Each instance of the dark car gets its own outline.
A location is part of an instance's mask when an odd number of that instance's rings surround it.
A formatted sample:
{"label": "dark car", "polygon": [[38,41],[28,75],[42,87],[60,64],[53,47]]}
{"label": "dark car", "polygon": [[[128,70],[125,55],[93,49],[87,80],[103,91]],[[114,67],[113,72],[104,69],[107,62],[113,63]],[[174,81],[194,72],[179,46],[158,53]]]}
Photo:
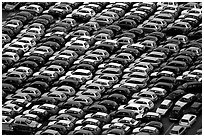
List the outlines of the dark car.
{"label": "dark car", "polygon": [[199,31],[194,31],[189,33],[188,36],[189,39],[192,40],[196,40],[200,38],[202,38],[202,30],[197,30]]}
{"label": "dark car", "polygon": [[124,95],[116,93],[114,93],[112,94],[103,96],[101,99],[105,99],[112,100],[116,102],[118,103],[116,104],[123,104],[127,103],[127,99]]}
{"label": "dark car", "polygon": [[7,77],[1,81],[4,83],[11,84],[16,88],[19,88],[23,86],[23,80],[19,79],[21,78],[13,77]]}
{"label": "dark car", "polygon": [[14,67],[17,67],[22,66],[32,68],[33,71],[38,71],[40,67],[39,66],[36,62],[32,61],[22,61],[24,62],[19,62],[15,64],[14,63]]}
{"label": "dark car", "polygon": [[182,85],[181,85],[176,89],[181,89],[185,91],[187,93],[196,93],[194,92],[198,93],[202,92],[202,82],[194,81],[192,82],[187,82]]}
{"label": "dark car", "polygon": [[35,62],[40,66],[44,65],[45,61],[44,58],[43,58],[39,56],[27,56],[29,57],[24,57],[19,60],[19,62],[28,61],[34,61]]}
{"label": "dark car", "polygon": [[104,99],[104,100],[97,102],[94,103],[97,104],[105,106],[108,110],[110,112],[114,111],[118,108],[118,104],[114,101],[112,100]]}
{"label": "dark car", "polygon": [[58,104],[58,107],[62,109],[68,109],[72,107],[78,108],[82,108],[85,106],[83,105],[82,104],[82,103],[70,100],[65,101],[67,102],[62,102]]}
{"label": "dark car", "polygon": [[69,132],[68,136],[69,135],[94,135],[94,133],[88,130],[79,129],[81,130],[77,130]]}
{"label": "dark car", "polygon": [[146,122],[145,126],[149,126],[157,128],[160,132],[161,133],[162,133],[164,129],[163,124],[162,122],[156,121],[151,121],[147,123]]}
{"label": "dark car", "polygon": [[28,82],[40,81],[45,82],[49,85],[51,85],[53,83],[53,79],[51,77],[47,76],[40,75],[38,76],[34,76],[30,78],[27,79],[27,83]]}
{"label": "dark car", "polygon": [[114,93],[121,94],[127,97],[127,98],[132,96],[132,95],[131,91],[127,88],[121,87],[117,87],[119,88],[114,88],[107,91],[108,94],[113,94]]}
{"label": "dark car", "polygon": [[[45,65],[45,66],[54,65],[58,65],[64,68],[65,70],[68,69],[69,65],[70,67],[70,63],[68,61],[62,60],[56,60],[52,61],[48,61]],[[70,59],[70,61],[71,61],[71,60]]]}
{"label": "dark car", "polygon": [[173,108],[171,112],[170,111],[169,120],[172,121],[179,121],[182,117],[184,114],[185,107],[180,107],[176,106],[174,107]]}
{"label": "dark car", "polygon": [[45,82],[40,81],[36,81],[34,82],[25,84],[24,87],[33,87],[38,89],[43,93],[47,92],[48,90],[49,92],[50,86]]}
{"label": "dark car", "polygon": [[54,115],[49,118],[48,121],[54,121],[61,120],[65,120],[70,121],[74,123],[76,122],[77,118],[71,115],[67,114],[57,114],[59,115]]}
{"label": "dark car", "polygon": [[13,38],[15,35],[14,31],[12,29],[8,28],[2,27],[2,32],[3,34],[7,34],[10,38]]}
{"label": "dark car", "polygon": [[126,19],[128,18],[124,19],[118,22],[118,24],[121,28],[126,30],[134,28],[138,27],[137,26],[137,24],[134,20],[130,19]]}
{"label": "dark car", "polygon": [[62,46],[66,45],[65,44],[65,41],[62,37],[54,35],[53,36],[49,36],[51,37],[41,39],[41,42],[51,41],[56,42]]}
{"label": "dark car", "polygon": [[119,109],[121,110],[117,110],[110,113],[110,116],[113,118],[119,118],[128,117],[135,118],[137,114],[131,110],[127,109]]}
{"label": "dark car", "polygon": [[102,135],[125,135],[125,131],[122,129],[109,129],[111,130],[106,130],[102,132]]}
{"label": "dark car", "polygon": [[2,83],[2,90],[7,93],[11,94],[15,93],[16,89],[17,90],[15,86],[11,84],[6,83]]}
{"label": "dark car", "polygon": [[17,15],[26,17],[28,19],[26,20],[30,20],[29,21],[33,19],[33,16],[30,12],[26,11],[22,11],[9,15],[7,19],[9,20],[13,17]]}
{"label": "dark car", "polygon": [[187,93],[183,90],[179,89],[178,89],[174,91],[172,91],[167,97],[166,95],[165,99],[172,100],[174,102],[175,102],[185,94]]}
{"label": "dark car", "polygon": [[185,113],[190,114],[188,113],[198,115],[202,112],[202,103],[198,102],[194,102],[190,107]]}
{"label": "dark car", "polygon": [[[52,125],[45,126],[41,129],[44,130],[50,129],[58,131],[61,135],[66,135],[68,132],[65,126],[61,125],[54,124]],[[42,130],[42,132],[43,132],[43,131]]]}
{"label": "dark car", "polygon": [[95,104],[91,104],[93,105],[87,106],[83,108],[84,112],[89,113],[103,112],[106,113],[108,112],[107,108],[103,105]]}
{"label": "dark car", "polygon": [[79,89],[80,85],[81,86],[79,82],[79,81],[71,79],[64,79],[62,80],[57,81],[52,85],[58,86],[65,85],[73,87],[75,90]]}

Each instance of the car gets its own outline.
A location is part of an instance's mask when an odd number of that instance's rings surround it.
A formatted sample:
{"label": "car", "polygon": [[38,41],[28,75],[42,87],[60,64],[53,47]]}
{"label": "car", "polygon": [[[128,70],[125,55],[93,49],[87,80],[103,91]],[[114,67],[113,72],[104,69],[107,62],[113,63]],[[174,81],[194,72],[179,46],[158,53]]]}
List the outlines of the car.
{"label": "car", "polygon": [[138,128],[133,129],[132,133],[135,135],[138,135],[136,134],[141,135],[139,134],[144,135],[159,135],[160,131],[155,127],[149,126],[144,126],[146,127]]}
{"label": "car", "polygon": [[24,99],[28,101],[31,101],[32,100],[31,96],[25,93],[17,93],[15,94],[8,94],[5,99],[8,100],[20,99]]}
{"label": "car", "polygon": [[62,109],[57,113],[60,114],[68,114],[72,116],[77,118],[81,118],[84,117],[85,114],[83,110],[79,108],[72,107],[68,109]]}
{"label": "car", "polygon": [[85,95],[90,97],[94,100],[99,100],[101,98],[101,94],[100,91],[97,91],[90,89],[83,91],[79,91],[74,95],[80,96],[81,95]]}
{"label": "car", "polygon": [[103,132],[104,130],[117,129],[123,129],[127,135],[128,134],[129,134],[131,130],[132,129],[128,126],[122,123],[114,123],[110,124],[107,124],[102,127]]}
{"label": "car", "polygon": [[99,126],[93,125],[88,124],[84,126],[77,126],[74,130],[74,131],[82,129],[82,130],[86,130],[90,131],[95,135],[97,135],[101,133],[101,128],[97,127]]}
{"label": "car", "polygon": [[92,118],[97,119],[102,122],[102,126],[103,125],[106,123],[110,122],[111,119],[109,114],[102,112],[98,112],[94,113],[90,113],[86,114],[84,118]]}
{"label": "car", "polygon": [[50,130],[50,129],[56,131],[60,133],[60,135],[64,135],[68,133],[68,132],[65,126],[61,125],[53,124],[54,125],[49,125],[45,126],[39,131],[38,131],[34,134],[38,135],[42,133],[43,131]]}
{"label": "car", "polygon": [[35,132],[37,130],[39,130],[42,126],[42,124],[35,121],[30,120],[26,118],[15,118],[12,125],[14,131],[17,132],[15,131],[28,132],[32,133]]}
{"label": "car", "polygon": [[14,100],[9,100],[4,103],[5,105],[8,104],[14,104],[19,105],[17,106],[24,108],[22,109],[26,109],[31,108],[32,104],[33,103],[29,103],[27,100],[23,99],[16,99]]}
{"label": "car", "polygon": [[145,78],[128,78],[126,79],[122,79],[120,82],[120,84],[129,83],[134,85],[134,83],[136,88],[138,85],[138,88],[143,88],[147,86],[145,83],[146,81],[147,83],[147,79]]}
{"label": "car", "polygon": [[107,99],[103,99],[103,100],[95,102],[94,104],[97,104],[102,105],[106,107],[109,113],[110,112],[115,111],[118,107],[118,106],[117,102],[116,102],[112,100]]}
{"label": "car", "polygon": [[191,124],[194,124],[196,120],[197,116],[193,114],[184,114],[182,118],[180,119],[179,124],[179,125],[189,128],[193,125]]}
{"label": "car", "polygon": [[145,107],[146,108],[145,111],[152,110],[154,107],[154,103],[150,100],[146,98],[140,98],[138,99],[131,99],[128,103],[128,104],[135,103],[133,104],[138,104]]}
{"label": "car", "polygon": [[5,131],[12,132],[13,131],[12,124],[14,120],[15,119],[10,118],[12,117],[6,116],[2,116],[2,131],[4,132]]}
{"label": "car", "polygon": [[77,118],[69,114],[61,113],[63,114],[52,115],[54,116],[49,117],[48,121],[51,122],[55,121],[54,122],[56,121],[63,120],[74,122],[78,121],[77,120]]}
{"label": "car", "polygon": [[56,4],[52,6],[48,9],[48,13],[52,15],[52,16],[61,17],[62,18],[66,17],[66,15],[71,13],[72,12],[72,8],[68,5],[64,4]]}
{"label": "car", "polygon": [[102,132],[102,135],[125,135],[125,131],[122,129],[109,129],[111,130],[106,130]]}
{"label": "car", "polygon": [[27,67],[20,66],[20,67],[15,68],[11,68],[7,71],[10,72],[15,71],[20,72],[24,72],[27,76],[31,76],[33,74],[33,70],[31,68]]}
{"label": "car", "polygon": [[71,97],[67,100],[71,100],[80,102],[85,105],[91,105],[93,103],[93,99],[90,97],[86,95],[77,95],[79,96],[75,95],[77,96]]}
{"label": "car", "polygon": [[138,104],[132,103],[125,105],[120,105],[118,108],[118,110],[123,109],[128,109],[132,111],[133,111],[138,114],[142,114],[145,113],[145,107]]}
{"label": "car", "polygon": [[146,98],[154,102],[156,102],[158,100],[158,96],[156,95],[157,94],[151,91],[143,91],[145,92],[141,91],[140,92],[134,93],[132,96],[133,99]]}
{"label": "car", "polygon": [[2,54],[2,57],[8,58],[14,61],[15,62],[17,62],[20,58],[18,54],[13,52],[6,52]]}
{"label": "car", "polygon": [[35,133],[35,135],[61,135],[58,131],[50,129],[45,129],[47,130],[41,130]]}
{"label": "car", "polygon": [[162,133],[164,129],[163,124],[162,122],[156,121],[151,121],[145,124],[145,126],[157,127],[156,128],[160,131],[158,132]]}
{"label": "car", "polygon": [[47,92],[41,95],[41,97],[46,97],[53,98],[59,102],[63,102],[63,101],[67,100],[68,96],[67,98],[66,94],[58,91],[53,91],[55,92]]}
{"label": "car", "polygon": [[8,116],[12,118],[13,118],[17,115],[14,111],[14,110],[7,108],[2,108],[2,115],[4,116]]}
{"label": "car", "polygon": [[141,122],[141,121],[136,120],[133,118],[128,117],[125,117],[121,118],[116,118],[111,121],[111,123],[122,123],[130,127],[131,128],[135,128],[139,126]]}
{"label": "car", "polygon": [[143,122],[148,121],[161,121],[161,115],[159,113],[153,112],[148,112],[144,114],[141,119]]}
{"label": "car", "polygon": [[69,96],[71,96],[75,94],[76,92],[74,88],[70,86],[62,85],[63,86],[55,87],[51,88],[50,91],[53,92],[58,91],[63,93]]}
{"label": "car", "polygon": [[58,106],[51,104],[46,103],[46,104],[39,105],[35,105],[30,109],[43,109],[47,111],[49,115],[53,115],[57,114],[59,110]]}
{"label": "car", "polygon": [[13,93],[17,90],[16,87],[11,84],[3,83],[2,84],[2,90],[6,92],[7,93]]}
{"label": "car", "polygon": [[194,102],[187,111],[186,113],[198,115],[201,113],[202,109],[202,104],[199,102]]}
{"label": "car", "polygon": [[42,118],[41,120],[40,117],[34,114],[25,114],[21,115],[17,115],[15,118],[15,119],[18,118],[27,118],[27,119],[39,122],[39,123],[42,122]]}
{"label": "car", "polygon": [[185,134],[187,128],[183,126],[177,125],[176,125],[171,128],[173,129],[171,129],[169,134],[172,135],[181,135]]}
{"label": "car", "polygon": [[75,124],[76,126],[81,125],[86,126],[84,125],[90,124],[88,125],[93,125],[100,126],[101,124],[102,123],[98,120],[93,118],[87,118],[85,119],[81,119],[77,121],[76,122]]}
{"label": "car", "polygon": [[66,120],[56,120],[58,121],[53,121],[47,124],[49,125],[47,126],[52,125],[61,125],[65,127],[67,131],[69,131],[73,129],[74,127],[74,123],[73,125],[72,121]]}
{"label": "car", "polygon": [[25,6],[20,7],[20,11],[26,11],[30,12],[35,15],[39,15],[43,12],[43,8],[41,6],[32,4],[31,5]]}
{"label": "car", "polygon": [[17,78],[23,81],[25,81],[27,78],[26,74],[22,72],[12,71],[14,72],[7,73],[7,75],[3,75],[2,77],[3,79],[8,78]]}
{"label": "car", "polygon": [[185,109],[187,108],[183,107],[174,106],[171,112],[170,111],[169,120],[172,121],[179,121],[183,115],[184,114],[184,110],[187,110]]}
{"label": "car", "polygon": [[188,106],[193,103],[196,99],[196,98],[195,94],[189,93],[185,95],[178,100],[175,104],[175,106],[179,106],[182,107],[186,105],[188,105]]}
{"label": "car", "polygon": [[156,110],[156,112],[160,114],[161,116],[166,115],[167,112],[170,111],[170,110],[173,106],[173,101],[166,99],[164,99],[160,105]]}
{"label": "car", "polygon": [[94,17],[96,13],[93,9],[89,8],[80,8],[78,9],[74,12],[73,10],[72,14],[72,18],[77,19],[75,20],[80,20],[81,19],[83,21],[87,21],[93,17],[93,15]]}

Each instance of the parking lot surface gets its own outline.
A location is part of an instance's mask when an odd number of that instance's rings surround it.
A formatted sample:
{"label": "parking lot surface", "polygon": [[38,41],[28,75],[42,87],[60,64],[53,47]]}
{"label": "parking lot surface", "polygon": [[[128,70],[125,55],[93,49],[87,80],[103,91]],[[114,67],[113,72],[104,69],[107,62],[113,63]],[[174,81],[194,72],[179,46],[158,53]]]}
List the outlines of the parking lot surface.
{"label": "parking lot surface", "polygon": [[2,9],[2,132],[5,135],[128,135],[202,135],[202,2],[196,2],[2,2]]}

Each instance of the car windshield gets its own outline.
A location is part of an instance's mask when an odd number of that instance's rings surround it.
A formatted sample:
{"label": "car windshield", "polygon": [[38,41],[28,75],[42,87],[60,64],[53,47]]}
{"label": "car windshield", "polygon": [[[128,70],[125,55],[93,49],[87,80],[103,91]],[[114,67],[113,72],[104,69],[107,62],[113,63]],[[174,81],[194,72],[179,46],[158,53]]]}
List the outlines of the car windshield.
{"label": "car windshield", "polygon": [[73,72],[73,75],[87,75],[87,73],[79,72]]}
{"label": "car windshield", "polygon": [[178,131],[172,130],[171,129],[171,134],[178,134]]}
{"label": "car windshield", "polygon": [[145,102],[141,101],[137,101],[134,103],[143,104],[147,104]]}
{"label": "car windshield", "polygon": [[167,109],[169,108],[165,105],[161,104],[159,108],[163,109]]}
{"label": "car windshield", "polygon": [[181,122],[188,123],[188,120],[184,119],[181,119]]}
{"label": "car windshield", "polygon": [[180,101],[183,102],[188,102],[190,100],[186,98],[181,98]]}

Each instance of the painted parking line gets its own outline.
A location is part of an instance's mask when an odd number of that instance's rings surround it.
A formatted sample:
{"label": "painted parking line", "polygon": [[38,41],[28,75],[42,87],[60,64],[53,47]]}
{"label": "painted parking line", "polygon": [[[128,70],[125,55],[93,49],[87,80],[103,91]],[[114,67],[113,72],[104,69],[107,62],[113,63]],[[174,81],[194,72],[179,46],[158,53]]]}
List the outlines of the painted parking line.
{"label": "painted parking line", "polygon": [[173,127],[175,123],[172,123],[169,127],[164,134],[165,136],[167,134],[169,130]]}

